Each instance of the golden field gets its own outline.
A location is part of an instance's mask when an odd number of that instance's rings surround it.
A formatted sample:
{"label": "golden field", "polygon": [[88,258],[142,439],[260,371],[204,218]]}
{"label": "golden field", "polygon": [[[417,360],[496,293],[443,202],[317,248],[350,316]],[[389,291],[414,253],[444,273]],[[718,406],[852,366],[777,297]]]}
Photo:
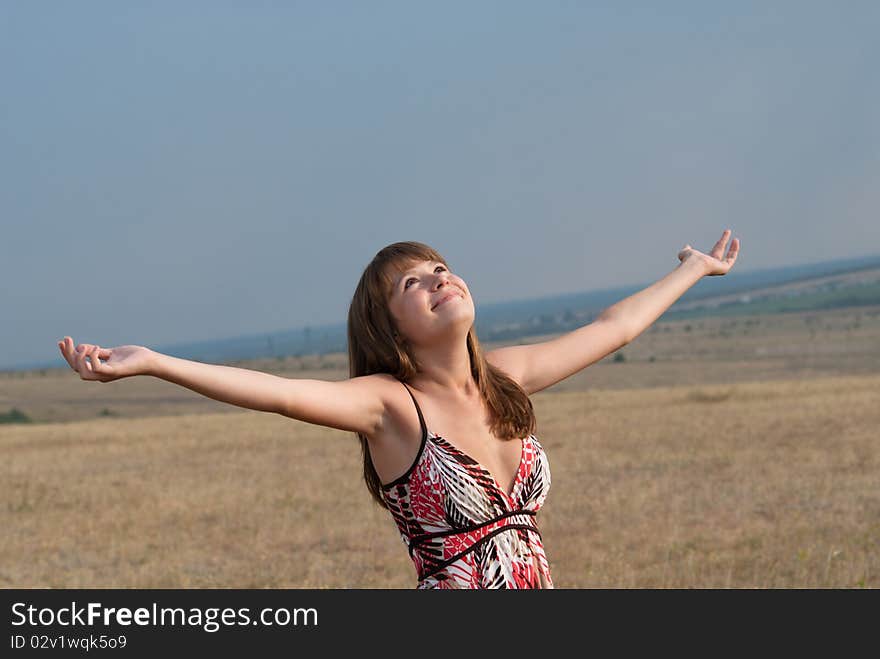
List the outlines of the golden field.
{"label": "golden field", "polygon": [[[557,588],[634,587],[724,588],[879,587],[880,577],[880,307],[821,312],[657,323],[621,351],[623,363],[611,356],[532,398],[538,418],[537,432],[551,463],[553,485],[539,521]],[[0,587],[275,588],[414,588],[415,572],[390,515],[372,503],[362,482],[359,444],[353,434],[225,405],[153,377],[133,378],[106,384],[82,381],[59,359],[61,369],[0,375],[0,413],[17,407],[36,423],[0,426]],[[336,379],[348,377],[344,355],[235,363],[289,377]],[[75,341],[100,341],[100,337],[74,337]]]}

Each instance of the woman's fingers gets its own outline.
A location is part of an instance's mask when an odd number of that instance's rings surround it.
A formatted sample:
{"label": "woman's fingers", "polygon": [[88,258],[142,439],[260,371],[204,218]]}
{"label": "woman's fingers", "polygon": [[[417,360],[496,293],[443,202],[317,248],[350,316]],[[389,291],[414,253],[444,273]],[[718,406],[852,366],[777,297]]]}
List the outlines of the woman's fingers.
{"label": "woman's fingers", "polygon": [[90,366],[93,373],[99,372],[101,366],[99,357],[100,347],[96,345],[91,348],[89,355]]}
{"label": "woman's fingers", "polygon": [[72,339],[70,339],[66,344],[66,350],[67,356],[72,368],[76,371],[78,370],[77,360],[79,352],[76,349]]}
{"label": "woman's fingers", "polygon": [[71,368],[75,368],[71,358],[69,354],[69,348],[67,342],[67,336],[66,338],[59,343],[59,347],[63,356],[65,360]]}
{"label": "woman's fingers", "polygon": [[90,348],[94,347],[90,344],[80,344],[75,346],[71,337],[66,337],[58,344],[65,359],[73,370],[81,374],[90,372],[89,363],[84,359],[88,356]]}
{"label": "woman's fingers", "polygon": [[716,243],[710,253],[713,257],[720,260],[723,255],[725,245],[730,236],[730,230],[724,230],[720,239]]}
{"label": "woman's fingers", "polygon": [[84,371],[84,352],[80,348],[80,346],[76,346],[73,357],[74,357],[75,370],[82,375]]}
{"label": "woman's fingers", "polygon": [[731,245],[728,251],[727,260],[732,265],[736,259],[740,246],[740,242],[738,238],[735,238],[731,243]]}
{"label": "woman's fingers", "polygon": [[74,345],[72,338],[66,336],[63,340],[58,342],[59,349],[71,368],[85,380],[97,380],[102,376],[112,376],[114,369],[101,361],[101,359],[107,360],[112,356],[113,350],[104,348],[94,344],[84,344]]}
{"label": "woman's fingers", "polygon": [[88,355],[88,348],[91,347],[87,344],[80,344],[77,348],[76,363],[77,361],[77,370],[83,379],[90,371],[86,358]]}

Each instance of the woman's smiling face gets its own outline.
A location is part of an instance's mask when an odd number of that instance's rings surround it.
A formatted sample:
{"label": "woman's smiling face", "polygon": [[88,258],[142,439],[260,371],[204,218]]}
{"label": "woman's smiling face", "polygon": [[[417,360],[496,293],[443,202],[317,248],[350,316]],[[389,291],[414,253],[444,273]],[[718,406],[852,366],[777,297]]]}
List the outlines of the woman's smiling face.
{"label": "woman's smiling face", "polygon": [[429,339],[433,336],[447,333],[450,326],[461,326],[465,336],[473,323],[474,317],[474,306],[466,284],[461,278],[450,272],[444,263],[439,261],[411,261],[391,270],[391,289],[388,301],[389,309],[402,336],[414,343],[419,343],[422,338]]}

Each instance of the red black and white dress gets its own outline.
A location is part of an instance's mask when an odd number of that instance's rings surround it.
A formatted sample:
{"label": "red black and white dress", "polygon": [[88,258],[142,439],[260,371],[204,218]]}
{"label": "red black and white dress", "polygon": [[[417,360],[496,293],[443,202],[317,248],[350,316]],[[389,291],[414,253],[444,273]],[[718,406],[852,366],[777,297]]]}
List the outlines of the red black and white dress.
{"label": "red black and white dress", "polygon": [[536,514],[543,504],[551,483],[549,465],[543,449],[534,434],[522,439],[521,459],[511,492],[505,492],[492,475],[475,460],[438,435],[428,431],[420,408],[411,390],[407,387],[417,410],[422,432],[421,445],[413,464],[401,477],[382,487],[383,496],[414,562],[418,577],[418,588],[553,588],[549,567],[535,519]]}

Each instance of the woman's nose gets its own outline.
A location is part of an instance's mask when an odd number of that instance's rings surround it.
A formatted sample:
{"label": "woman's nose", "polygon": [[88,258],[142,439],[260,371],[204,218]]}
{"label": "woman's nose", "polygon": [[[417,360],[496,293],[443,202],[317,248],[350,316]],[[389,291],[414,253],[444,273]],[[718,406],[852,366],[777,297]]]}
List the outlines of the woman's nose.
{"label": "woman's nose", "polygon": [[445,273],[440,275],[437,279],[435,283],[435,289],[442,285],[449,285],[449,277]]}

